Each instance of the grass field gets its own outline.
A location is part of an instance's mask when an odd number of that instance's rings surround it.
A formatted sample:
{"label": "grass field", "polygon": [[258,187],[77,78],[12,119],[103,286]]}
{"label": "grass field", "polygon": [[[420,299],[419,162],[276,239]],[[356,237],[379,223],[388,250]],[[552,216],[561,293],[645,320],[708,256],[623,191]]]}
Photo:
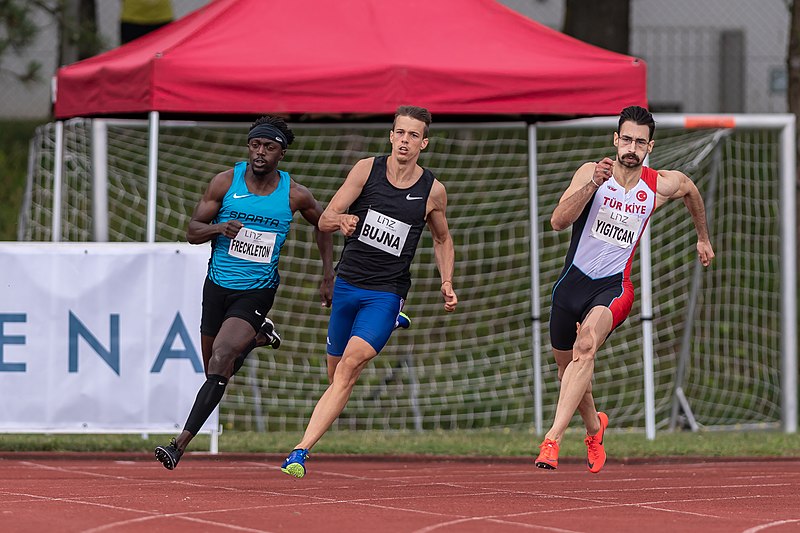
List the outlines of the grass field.
{"label": "grass field", "polygon": [[46,120],[39,121],[0,121],[0,176],[0,233],[0,241],[13,241],[17,239],[17,223],[22,202],[26,179],[29,145],[37,126]]}
{"label": "grass field", "polygon": [[[507,457],[531,457],[541,439],[531,432],[502,430],[482,430],[476,431],[390,432],[360,431],[334,431],[327,433],[313,450],[318,453],[388,455],[410,454]],[[800,435],[775,432],[660,432],[654,441],[648,441],[643,433],[610,431],[606,436],[606,448],[611,456],[619,458],[680,457],[690,456],[711,457],[750,457],[755,456],[800,457]],[[0,435],[0,451],[151,452],[156,445],[168,443],[170,435],[150,435],[145,440],[139,435]],[[251,453],[287,453],[302,436],[298,433],[279,433],[227,432],[220,435],[220,452]],[[582,433],[577,429],[571,429],[562,441],[561,457],[582,457],[585,452]],[[189,447],[193,451],[208,451],[209,437],[200,434]]]}

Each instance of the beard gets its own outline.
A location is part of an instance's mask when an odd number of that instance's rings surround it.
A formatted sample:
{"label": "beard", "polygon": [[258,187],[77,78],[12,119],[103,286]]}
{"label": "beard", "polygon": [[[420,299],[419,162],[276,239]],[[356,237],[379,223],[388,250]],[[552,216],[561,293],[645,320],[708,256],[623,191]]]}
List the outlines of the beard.
{"label": "beard", "polygon": [[622,165],[628,168],[635,168],[641,166],[642,162],[636,154],[626,154],[626,155],[619,157],[618,160]]}

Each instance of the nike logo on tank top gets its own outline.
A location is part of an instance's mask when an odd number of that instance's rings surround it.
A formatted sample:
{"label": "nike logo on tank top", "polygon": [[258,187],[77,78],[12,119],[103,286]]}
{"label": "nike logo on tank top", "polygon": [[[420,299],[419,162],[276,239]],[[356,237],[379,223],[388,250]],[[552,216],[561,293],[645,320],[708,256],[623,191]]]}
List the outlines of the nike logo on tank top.
{"label": "nike logo on tank top", "polygon": [[336,268],[337,274],[350,284],[362,288],[393,293],[405,298],[411,285],[410,269],[425,223],[427,200],[435,178],[432,172],[424,168],[420,178],[409,188],[401,189],[392,185],[386,176],[386,166],[387,156],[374,157],[372,169],[360,195],[349,208],[348,213],[359,216],[359,221],[354,233],[346,238],[340,261]]}
{"label": "nike logo on tank top", "polygon": [[657,171],[644,166],[641,178],[631,190],[626,192],[624,188],[618,184],[613,176],[596,191],[593,198],[574,225],[567,262],[574,265],[590,278],[597,279],[621,273],[628,279],[633,258],[638,242],[655,207]]}
{"label": "nike logo on tank top", "polygon": [[234,240],[220,234],[212,240],[212,252],[209,264],[208,275],[213,282],[223,287],[238,290],[265,288],[276,288],[279,284],[278,263],[281,249],[287,237],[293,216],[289,203],[290,177],[288,173],[279,170],[279,180],[276,190],[265,196],[253,194],[248,190],[244,176],[248,162],[238,162],[234,167],[234,176],[230,187],[223,199],[221,207],[213,223],[224,223],[231,220],[240,220],[243,225]]}

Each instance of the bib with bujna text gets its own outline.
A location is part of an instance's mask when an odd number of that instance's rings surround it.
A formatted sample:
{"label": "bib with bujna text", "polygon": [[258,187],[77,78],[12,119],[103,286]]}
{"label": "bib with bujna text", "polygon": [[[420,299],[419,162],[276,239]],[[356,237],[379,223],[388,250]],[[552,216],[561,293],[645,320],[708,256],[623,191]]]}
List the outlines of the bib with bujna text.
{"label": "bib with bujna text", "polygon": [[358,240],[370,246],[399,257],[402,251],[411,227],[410,225],[371,209],[368,209]]}

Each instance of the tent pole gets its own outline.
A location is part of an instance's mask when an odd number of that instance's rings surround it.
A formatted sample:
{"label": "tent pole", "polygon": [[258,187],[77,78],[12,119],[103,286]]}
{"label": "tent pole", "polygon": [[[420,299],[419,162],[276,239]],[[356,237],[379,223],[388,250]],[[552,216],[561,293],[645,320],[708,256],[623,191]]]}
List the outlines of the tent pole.
{"label": "tent pole", "polygon": [[538,201],[537,178],[537,133],[535,124],[529,124],[528,129],[529,202],[529,214],[531,233],[531,243],[530,247],[531,261],[531,305],[533,365],[534,424],[537,435],[541,435],[543,431],[542,396],[541,314],[540,289]]}
{"label": "tent pole", "polygon": [[92,215],[94,238],[94,242],[108,242],[108,162],[107,125],[104,119],[92,119],[92,154],[93,196]]}
{"label": "tent pole", "polygon": [[63,121],[56,121],[55,126],[55,144],[54,167],[54,178],[53,199],[51,229],[51,238],[52,242],[61,242],[61,227],[62,193],[63,167],[64,126]]}
{"label": "tent pole", "polygon": [[147,210],[147,242],[155,242],[156,228],[157,183],[158,149],[159,123],[159,111],[151,111],[149,114],[149,148],[148,171],[148,187]]}
{"label": "tent pole", "polygon": [[[656,436],[655,417],[654,351],[653,344],[653,316],[652,293],[652,266],[650,227],[648,223],[641,236],[640,245],[641,283],[642,292],[641,307],[641,318],[643,337],[642,343],[643,353],[644,379],[645,432],[647,440],[654,440]],[[643,165],[649,165],[649,156],[646,156]]]}

